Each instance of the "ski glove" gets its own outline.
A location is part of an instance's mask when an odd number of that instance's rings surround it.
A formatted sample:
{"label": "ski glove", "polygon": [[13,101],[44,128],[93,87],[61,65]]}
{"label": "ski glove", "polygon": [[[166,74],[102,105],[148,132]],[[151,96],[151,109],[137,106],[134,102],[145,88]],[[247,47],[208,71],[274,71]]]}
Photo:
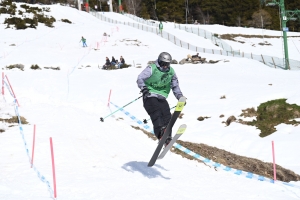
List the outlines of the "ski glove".
{"label": "ski glove", "polygon": [[150,95],[149,91],[147,87],[144,87],[141,91],[143,93],[143,97],[144,101],[149,95],[150,97]]}

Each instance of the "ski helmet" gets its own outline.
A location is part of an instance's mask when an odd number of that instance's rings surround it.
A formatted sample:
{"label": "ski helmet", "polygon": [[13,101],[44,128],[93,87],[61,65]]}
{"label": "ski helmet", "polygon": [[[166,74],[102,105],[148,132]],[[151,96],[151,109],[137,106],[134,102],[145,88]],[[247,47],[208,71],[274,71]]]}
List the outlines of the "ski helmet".
{"label": "ski helmet", "polygon": [[158,63],[161,67],[165,66],[169,67],[172,60],[172,58],[170,54],[166,52],[162,52],[161,54],[160,52],[158,59]]}

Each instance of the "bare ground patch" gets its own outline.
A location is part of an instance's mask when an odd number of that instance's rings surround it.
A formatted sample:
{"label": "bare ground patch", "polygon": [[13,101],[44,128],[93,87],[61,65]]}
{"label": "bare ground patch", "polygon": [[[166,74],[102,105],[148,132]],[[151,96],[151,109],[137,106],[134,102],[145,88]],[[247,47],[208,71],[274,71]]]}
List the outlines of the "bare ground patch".
{"label": "bare ground patch", "polygon": [[[265,36],[259,35],[252,35],[236,34],[222,34],[218,36],[222,39],[226,39],[228,40],[237,41],[233,38],[239,37],[250,38],[281,38],[281,36],[273,36],[263,35]],[[291,37],[300,37],[300,36],[288,36]]]}
{"label": "bare ground patch", "polygon": [[[224,165],[233,168],[249,172],[256,174],[261,175],[268,178],[273,179],[273,164],[271,163],[264,162],[260,160],[243,156],[240,156],[221,149],[204,144],[199,144],[178,140],[177,143],[200,155],[213,161]],[[300,181],[300,176],[292,171],[284,168],[279,165],[276,165],[276,169],[277,171],[276,176],[278,180],[286,182],[295,181]],[[171,148],[171,152],[178,154],[185,158],[203,163],[203,162],[175,148]],[[157,140],[155,136],[151,133],[145,130],[135,126],[131,126],[135,129],[140,130],[144,133],[150,138],[154,140]]]}

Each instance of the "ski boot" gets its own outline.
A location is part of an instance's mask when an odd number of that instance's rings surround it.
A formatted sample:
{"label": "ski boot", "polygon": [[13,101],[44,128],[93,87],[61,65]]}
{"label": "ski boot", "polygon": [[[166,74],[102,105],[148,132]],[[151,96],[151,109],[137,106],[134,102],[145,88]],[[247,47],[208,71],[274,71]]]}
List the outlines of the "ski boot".
{"label": "ski boot", "polygon": [[165,147],[171,142],[172,138],[173,137],[169,136],[168,137],[166,140],[164,145]]}
{"label": "ski boot", "polygon": [[159,139],[157,140],[161,140],[161,138],[162,138],[166,128],[164,125],[161,129],[157,138]]}

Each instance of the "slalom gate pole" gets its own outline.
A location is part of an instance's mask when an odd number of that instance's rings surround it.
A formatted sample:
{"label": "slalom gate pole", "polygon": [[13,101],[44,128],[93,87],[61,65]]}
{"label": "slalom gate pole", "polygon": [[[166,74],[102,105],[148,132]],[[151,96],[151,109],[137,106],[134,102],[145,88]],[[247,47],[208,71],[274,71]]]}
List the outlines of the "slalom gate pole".
{"label": "slalom gate pole", "polygon": [[272,141],[272,148],[273,162],[273,168],[274,180],[274,184],[276,180],[276,169],[275,156],[274,145],[274,141]]}
{"label": "slalom gate pole", "polygon": [[7,76],[5,74],[5,76],[7,80],[11,90],[18,105],[18,107],[20,107],[19,103],[14,92],[9,80]]}
{"label": "slalom gate pole", "polygon": [[[143,122],[145,124],[149,123],[148,122],[151,118],[147,119],[148,120],[144,119]],[[170,110],[174,109],[176,106],[172,106],[174,107],[170,108]]]}
{"label": "slalom gate pole", "polygon": [[109,98],[108,99],[108,103],[107,105],[109,108],[110,104],[109,105],[110,102],[111,90],[110,88]]}
{"label": "slalom gate pole", "polygon": [[36,125],[34,124],[33,140],[32,148],[32,152],[31,165],[31,169],[33,165],[34,152],[35,144],[35,137],[36,129]]}
{"label": "slalom gate pole", "polygon": [[100,121],[103,122],[104,122],[104,119],[112,115],[125,107],[132,103],[136,101],[140,98],[143,96],[141,96],[139,97],[125,105],[112,113],[107,116],[103,118],[104,117],[100,117]]}
{"label": "slalom gate pole", "polygon": [[51,154],[52,166],[53,178],[54,194],[54,195],[55,200],[57,196],[56,185],[56,179],[55,168],[54,157],[53,146],[52,137],[50,137],[50,144]]}
{"label": "slalom gate pole", "polygon": [[4,95],[4,72],[2,72],[2,95]]}

